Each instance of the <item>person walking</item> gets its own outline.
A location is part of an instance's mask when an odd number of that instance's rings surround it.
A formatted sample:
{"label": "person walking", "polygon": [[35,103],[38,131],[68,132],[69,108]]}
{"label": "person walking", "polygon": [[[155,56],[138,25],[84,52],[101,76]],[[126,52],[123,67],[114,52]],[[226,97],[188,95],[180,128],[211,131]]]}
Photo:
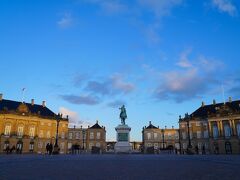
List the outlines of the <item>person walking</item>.
{"label": "person walking", "polygon": [[49,155],[52,155],[53,149],[53,147],[52,142],[49,146]]}
{"label": "person walking", "polygon": [[46,149],[47,154],[49,154],[49,150],[50,144],[48,143],[47,142]]}

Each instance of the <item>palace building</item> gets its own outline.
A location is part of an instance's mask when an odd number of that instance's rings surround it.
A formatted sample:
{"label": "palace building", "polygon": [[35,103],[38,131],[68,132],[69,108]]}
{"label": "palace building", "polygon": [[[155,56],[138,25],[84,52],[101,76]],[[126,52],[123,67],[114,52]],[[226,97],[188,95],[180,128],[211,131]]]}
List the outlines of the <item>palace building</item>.
{"label": "palace building", "polygon": [[58,144],[60,149],[60,153],[67,153],[67,143],[68,121],[68,117],[64,119],[61,115],[57,115],[45,106],[47,102],[43,101],[42,105],[35,104],[33,98],[31,103],[20,102],[9,100],[2,99],[4,95],[0,94],[0,153],[6,152],[6,149],[11,149],[19,153],[46,153],[46,145],[49,143],[55,144],[56,135],[57,129],[57,122],[59,122],[59,129]]}
{"label": "palace building", "polygon": [[190,149],[193,153],[202,154],[240,154],[240,101],[232,101],[232,98],[229,98],[229,101],[225,103],[217,103],[214,99],[212,104],[206,106],[204,102],[203,105],[190,115],[186,114],[184,118],[180,117],[179,122],[181,138],[181,143],[183,152],[187,152]]}
{"label": "palace building", "polygon": [[79,150],[84,150],[82,151],[90,152],[92,151],[94,147],[99,148],[101,152],[107,151],[106,150],[106,130],[104,126],[100,126],[97,120],[96,124],[90,127],[90,126],[87,128],[81,128],[83,127],[78,128],[74,127],[75,128],[69,128],[68,137],[68,148],[69,152],[79,152]]}
{"label": "palace building", "polygon": [[179,130],[173,127],[170,129],[166,127],[164,128],[166,129],[160,129],[160,128],[153,125],[150,120],[148,128],[147,126],[143,127],[142,135],[143,143],[143,148],[144,152],[147,152],[147,149],[151,149],[151,148],[158,152],[160,151],[158,150],[166,150],[164,149],[172,150],[176,149],[178,150],[180,149],[179,142]]}

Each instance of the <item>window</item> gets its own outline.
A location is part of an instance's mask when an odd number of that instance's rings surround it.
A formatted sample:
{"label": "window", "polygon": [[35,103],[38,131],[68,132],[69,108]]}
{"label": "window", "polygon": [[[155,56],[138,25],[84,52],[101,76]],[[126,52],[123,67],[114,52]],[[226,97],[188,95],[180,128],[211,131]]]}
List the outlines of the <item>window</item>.
{"label": "window", "polygon": [[200,122],[196,122],[196,126],[199,126],[197,127],[201,126],[201,123]]}
{"label": "window", "polygon": [[184,139],[188,138],[186,136],[186,132],[182,132],[182,138]]}
{"label": "window", "polygon": [[45,123],[41,122],[41,126],[44,126],[44,124]]}
{"label": "window", "polygon": [[43,138],[43,130],[40,130],[39,135],[40,138]]}
{"label": "window", "polygon": [[21,126],[18,126],[17,136],[20,137],[24,136],[23,135],[23,128],[25,127]]}
{"label": "window", "polygon": [[35,127],[33,125],[32,127],[30,127],[29,131],[29,135],[32,139],[35,135]]}
{"label": "window", "polygon": [[182,147],[184,148],[182,149],[187,149],[187,144],[185,143],[183,143]]}
{"label": "window", "polygon": [[154,143],[154,148],[157,149],[158,149],[158,143]]}
{"label": "window", "polygon": [[44,144],[40,141],[38,144],[38,148],[41,149],[42,149],[43,145]]}
{"label": "window", "polygon": [[202,138],[202,136],[201,131],[197,131],[197,137],[198,139]]}
{"label": "window", "polygon": [[11,130],[11,125],[9,124],[8,123],[5,127],[4,135],[6,136],[10,136]]}
{"label": "window", "polygon": [[194,133],[190,132],[190,139],[193,139],[193,134]]}
{"label": "window", "polygon": [[201,150],[202,148],[202,143],[200,141],[198,144],[198,149]]}
{"label": "window", "polygon": [[101,137],[101,133],[99,132],[97,132],[97,139],[100,139]]}
{"label": "window", "polygon": [[147,144],[148,147],[152,147],[152,144],[150,143]]}
{"label": "window", "polygon": [[63,131],[61,134],[61,138],[64,139],[65,137],[65,133]]}
{"label": "window", "polygon": [[167,134],[168,139],[172,139],[172,134],[170,133]]}
{"label": "window", "polygon": [[90,132],[90,139],[94,139],[94,132]]}
{"label": "window", "polygon": [[62,126],[64,129],[66,125],[64,124],[62,124]]}
{"label": "window", "polygon": [[184,128],[185,128],[185,124],[181,124],[181,127]]}
{"label": "window", "polygon": [[154,139],[157,139],[158,138],[158,134],[156,133],[154,133]]}
{"label": "window", "polygon": [[62,153],[63,152],[65,147],[65,143],[63,141],[60,145],[60,149]]}
{"label": "window", "polygon": [[93,143],[89,143],[89,149],[91,150],[93,146]]}
{"label": "window", "polygon": [[237,126],[237,132],[239,138],[240,136],[240,123],[238,123]]}
{"label": "window", "polygon": [[204,133],[204,138],[209,138],[209,135],[208,130],[205,130]]}
{"label": "window", "polygon": [[226,138],[230,138],[231,134],[231,130],[229,124],[225,124],[224,127],[224,133]]}
{"label": "window", "polygon": [[73,137],[73,133],[69,133],[69,139],[72,139]]}
{"label": "window", "polygon": [[51,123],[48,123],[48,126],[51,127]]}
{"label": "window", "polygon": [[96,147],[99,147],[99,149],[101,145],[100,144],[100,143],[96,143]]}
{"label": "window", "polygon": [[47,131],[46,137],[49,138],[51,137],[51,135],[50,131]]}
{"label": "window", "polygon": [[151,133],[147,133],[147,139],[150,140],[151,138]]}
{"label": "window", "polygon": [[78,132],[77,131],[75,135],[76,137],[74,138],[79,139],[80,139],[80,133]]}
{"label": "window", "polygon": [[175,139],[179,139],[179,133],[175,133]]}
{"label": "window", "polygon": [[72,147],[72,143],[68,143],[68,149],[71,149]]}
{"label": "window", "polygon": [[34,149],[34,143],[30,143],[29,148],[30,151],[33,151]]}
{"label": "window", "polygon": [[213,136],[215,139],[218,138],[218,128],[216,124],[214,125],[213,126]]}

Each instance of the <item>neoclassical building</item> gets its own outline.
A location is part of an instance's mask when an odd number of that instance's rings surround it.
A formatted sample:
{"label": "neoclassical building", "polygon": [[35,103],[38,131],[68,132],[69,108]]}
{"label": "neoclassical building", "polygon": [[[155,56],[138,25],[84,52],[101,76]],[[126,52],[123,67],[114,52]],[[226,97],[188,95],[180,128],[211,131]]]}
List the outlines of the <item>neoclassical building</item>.
{"label": "neoclassical building", "polygon": [[52,143],[54,146],[56,136],[57,128],[57,120],[59,120],[59,138],[58,144],[60,149],[60,153],[67,153],[67,141],[68,123],[68,119],[56,114],[46,107],[46,103],[44,100],[41,106],[34,103],[34,99],[30,103],[20,102],[9,100],[2,99],[4,95],[0,94],[0,153],[4,153],[7,148],[11,148],[15,147],[18,152],[23,153],[44,153],[46,152],[45,148],[48,143]]}
{"label": "neoclassical building", "polygon": [[90,126],[87,128],[81,128],[83,127],[78,128],[74,127],[75,128],[69,128],[68,133],[68,149],[70,153],[72,149],[75,148],[89,152],[91,152],[93,147],[97,147],[101,149],[102,152],[106,151],[106,130],[104,126],[100,126],[97,120],[96,124],[90,127]]}
{"label": "neoclassical building", "polygon": [[171,150],[175,149],[179,149],[179,130],[173,127],[170,129],[166,127],[164,129],[160,129],[160,128],[153,125],[150,120],[148,128],[147,126],[143,127],[142,136],[143,142],[143,146],[145,153],[147,149],[152,147],[156,150],[160,150],[160,149],[164,150],[165,149],[171,149]]}
{"label": "neoclassical building", "polygon": [[195,153],[226,154],[240,154],[240,101],[232,101],[232,98],[229,98],[229,101],[224,103],[217,103],[214,99],[212,104],[206,106],[204,102],[203,105],[190,115],[186,114],[184,118],[180,117],[179,122],[181,138],[181,143],[183,152],[186,152],[190,145],[191,150]]}

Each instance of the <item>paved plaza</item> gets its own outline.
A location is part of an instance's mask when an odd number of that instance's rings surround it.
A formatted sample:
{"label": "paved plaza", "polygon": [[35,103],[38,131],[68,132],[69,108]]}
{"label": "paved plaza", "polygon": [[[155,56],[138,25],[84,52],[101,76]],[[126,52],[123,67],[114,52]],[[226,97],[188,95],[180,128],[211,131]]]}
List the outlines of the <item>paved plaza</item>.
{"label": "paved plaza", "polygon": [[207,180],[212,179],[217,180],[221,179],[225,180],[239,180],[240,162],[240,156],[188,156],[166,155],[65,155],[55,156],[33,155],[0,155],[0,179],[60,179],[95,179],[104,180],[109,179],[113,180],[124,179],[179,179]]}

